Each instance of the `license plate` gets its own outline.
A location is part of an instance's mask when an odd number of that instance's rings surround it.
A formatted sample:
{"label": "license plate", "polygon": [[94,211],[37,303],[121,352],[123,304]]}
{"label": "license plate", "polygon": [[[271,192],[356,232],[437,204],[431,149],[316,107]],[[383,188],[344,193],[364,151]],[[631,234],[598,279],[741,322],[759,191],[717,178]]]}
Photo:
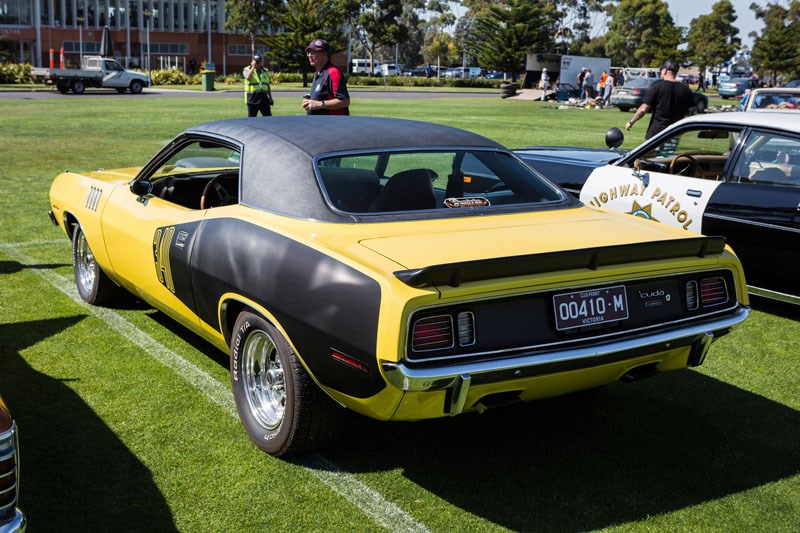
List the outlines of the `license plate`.
{"label": "license plate", "polygon": [[628,310],[625,286],[616,286],[554,295],[553,300],[557,331],[566,330],[620,320],[628,319]]}

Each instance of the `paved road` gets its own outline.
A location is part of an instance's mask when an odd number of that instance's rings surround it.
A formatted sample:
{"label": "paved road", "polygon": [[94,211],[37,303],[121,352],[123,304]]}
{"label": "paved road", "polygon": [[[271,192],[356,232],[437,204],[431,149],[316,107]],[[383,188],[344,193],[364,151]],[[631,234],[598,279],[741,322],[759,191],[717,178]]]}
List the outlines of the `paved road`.
{"label": "paved road", "polygon": [[[51,90],[6,90],[0,91],[0,100],[5,100],[67,98],[83,99],[88,98],[207,98],[243,98],[242,90],[219,90],[211,92],[191,90],[169,89],[144,89],[141,95],[133,95],[129,93],[119,94],[114,90],[98,89],[87,89],[83,95],[75,95],[71,93],[62,96],[55,88]],[[449,91],[445,92],[417,91],[377,91],[373,90],[363,91],[357,90],[349,90],[353,98],[366,99],[395,99],[399,98],[408,99],[433,98],[499,98],[499,92],[457,92]],[[273,88],[273,96],[278,97],[290,97],[300,99],[308,90],[277,90]]]}

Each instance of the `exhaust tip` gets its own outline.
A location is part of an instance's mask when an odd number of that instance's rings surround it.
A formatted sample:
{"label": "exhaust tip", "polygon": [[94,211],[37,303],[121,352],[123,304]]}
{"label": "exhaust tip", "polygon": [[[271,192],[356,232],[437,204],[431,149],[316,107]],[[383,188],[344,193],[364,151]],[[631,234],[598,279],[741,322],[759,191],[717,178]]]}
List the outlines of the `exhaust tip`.
{"label": "exhaust tip", "polygon": [[620,377],[620,381],[627,383],[632,383],[648,377],[650,377],[658,373],[657,367],[659,363],[655,362],[639,366],[631,369],[622,376]]}

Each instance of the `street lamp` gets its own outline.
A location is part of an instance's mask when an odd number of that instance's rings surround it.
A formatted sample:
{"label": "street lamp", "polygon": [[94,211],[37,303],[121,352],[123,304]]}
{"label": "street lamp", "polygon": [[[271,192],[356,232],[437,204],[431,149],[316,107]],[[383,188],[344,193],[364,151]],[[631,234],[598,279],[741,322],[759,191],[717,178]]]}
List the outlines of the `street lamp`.
{"label": "street lamp", "polygon": [[79,68],[83,68],[82,58],[83,58],[82,35],[82,27],[85,19],[83,16],[79,16],[75,19],[78,23],[79,33],[79,58],[80,56],[79,64]]}
{"label": "street lamp", "polygon": [[152,83],[151,77],[150,60],[150,30],[151,18],[154,12],[147,10],[143,12],[146,22],[146,35],[147,55],[147,59],[146,66],[148,74],[148,82]]}

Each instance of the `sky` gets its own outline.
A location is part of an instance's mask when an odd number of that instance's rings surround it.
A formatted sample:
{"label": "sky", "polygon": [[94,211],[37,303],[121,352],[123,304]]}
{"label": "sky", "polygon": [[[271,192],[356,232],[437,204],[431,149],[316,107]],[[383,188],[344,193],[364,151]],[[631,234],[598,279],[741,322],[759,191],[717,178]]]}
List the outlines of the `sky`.
{"label": "sky", "polygon": [[[753,13],[749,7],[752,2],[763,6],[767,5],[767,0],[730,0],[734,7],[737,18],[734,24],[739,30],[739,36],[743,43],[752,48],[752,39],[747,36],[752,31],[760,32],[763,27],[762,20],[756,20]],[[712,6],[716,0],[666,0],[675,24],[679,26],[689,27],[691,20],[701,15],[710,14]]]}

